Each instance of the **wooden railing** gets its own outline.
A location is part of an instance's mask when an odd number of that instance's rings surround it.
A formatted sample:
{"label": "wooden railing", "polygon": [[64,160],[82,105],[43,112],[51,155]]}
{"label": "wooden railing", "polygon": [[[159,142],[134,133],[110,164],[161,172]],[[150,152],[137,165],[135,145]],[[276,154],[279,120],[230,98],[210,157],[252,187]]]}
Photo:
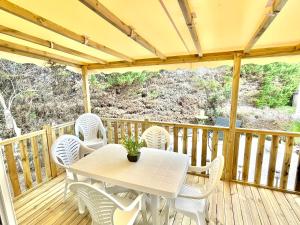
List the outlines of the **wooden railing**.
{"label": "wooden railing", "polygon": [[[229,127],[223,127],[153,121],[145,120],[117,119],[106,118],[102,118],[104,124],[107,129],[108,143],[120,143],[122,138],[130,136],[137,140],[148,127],[155,125],[164,127],[171,134],[171,143],[170,150],[176,152],[189,155],[191,165],[204,166],[215,158],[218,154],[223,154],[225,158],[225,169],[228,165],[228,155],[232,155],[233,159],[233,164],[230,168],[232,173],[232,181],[284,191],[296,192],[295,187],[299,161],[299,145],[295,144],[296,140],[300,137],[300,133],[295,133],[279,131],[260,130],[237,128],[235,135],[234,150],[232,154],[228,154],[228,149],[233,149],[228,146]],[[11,184],[12,191],[15,197],[32,188],[56,176],[64,171],[56,166],[52,160],[50,154],[51,147],[56,138],[63,134],[74,134],[74,122],[70,122],[54,126],[45,125],[42,130],[34,132],[6,140],[0,141],[0,146],[4,151],[7,169]]]}

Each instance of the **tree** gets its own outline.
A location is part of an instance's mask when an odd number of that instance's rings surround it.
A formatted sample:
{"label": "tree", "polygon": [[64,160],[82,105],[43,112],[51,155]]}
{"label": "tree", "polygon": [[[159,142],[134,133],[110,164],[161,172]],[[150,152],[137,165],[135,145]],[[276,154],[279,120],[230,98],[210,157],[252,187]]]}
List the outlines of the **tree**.
{"label": "tree", "polygon": [[[12,110],[13,106],[17,100],[20,104],[26,102],[30,107],[32,104],[32,98],[35,96],[36,92],[31,78],[35,67],[29,66],[22,67],[18,66],[14,63],[9,63],[5,60],[1,60],[0,63],[0,105],[4,114],[5,126],[7,130],[11,131],[12,136],[17,136],[21,135],[21,129],[17,124],[14,116]],[[26,111],[30,114],[30,109]]]}

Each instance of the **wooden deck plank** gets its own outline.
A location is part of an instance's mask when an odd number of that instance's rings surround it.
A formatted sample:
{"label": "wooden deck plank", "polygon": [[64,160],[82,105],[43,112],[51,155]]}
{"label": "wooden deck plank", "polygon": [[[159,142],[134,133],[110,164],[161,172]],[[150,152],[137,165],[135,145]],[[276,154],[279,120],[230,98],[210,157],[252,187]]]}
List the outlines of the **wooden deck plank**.
{"label": "wooden deck plank", "polygon": [[273,225],[277,225],[281,224],[276,215],[274,214],[276,213],[274,207],[273,209],[272,205],[269,200],[264,189],[258,189],[258,192],[261,198],[261,200],[263,204],[269,219],[271,224]]}
{"label": "wooden deck plank", "polygon": [[285,217],[289,224],[293,225],[300,224],[300,220],[298,219],[296,214],[293,210],[293,209],[285,197],[284,193],[280,192],[273,191],[272,193],[274,196],[277,202],[280,209],[282,209],[282,211]]}
{"label": "wooden deck plank", "polygon": [[[211,208],[209,212],[210,218],[209,224],[227,225],[260,224],[266,225],[281,224],[288,224],[295,225],[300,223],[300,196],[296,195],[247,186],[241,184],[224,182],[220,182],[216,191],[209,199]],[[44,183],[35,190],[29,192],[15,199],[14,203],[16,210],[17,219],[20,225],[39,224],[47,225],[54,224],[61,224],[65,225],[69,224],[76,225],[80,224],[83,225],[91,224],[91,218],[88,213],[80,215],[77,208],[77,200],[72,193],[68,193],[67,199],[65,203],[63,201],[64,179],[64,175],[61,175],[56,178]],[[196,223],[188,217],[176,212],[171,212],[170,224],[177,225],[195,225]],[[199,188],[207,182],[207,178],[192,175],[188,175],[186,181],[189,184]],[[142,225],[143,221],[140,214],[135,225]],[[148,213],[148,224],[151,224],[151,217]],[[165,201],[162,201],[161,208],[164,209]],[[165,210],[162,210],[162,221],[163,221]]]}

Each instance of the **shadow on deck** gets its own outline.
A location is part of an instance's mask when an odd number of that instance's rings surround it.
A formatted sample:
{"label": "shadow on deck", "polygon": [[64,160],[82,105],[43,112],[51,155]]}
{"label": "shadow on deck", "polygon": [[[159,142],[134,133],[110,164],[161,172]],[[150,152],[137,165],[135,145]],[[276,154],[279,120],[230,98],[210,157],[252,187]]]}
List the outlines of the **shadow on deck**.
{"label": "shadow on deck", "polygon": [[[238,225],[249,224],[268,224],[272,225],[277,224],[286,224],[293,225],[300,224],[300,196],[298,195],[273,191],[267,189],[252,187],[234,183],[224,182],[220,182],[217,191],[210,198],[210,224],[224,224],[229,225],[234,224]],[[91,219],[88,214],[80,215],[77,209],[77,203],[76,199],[72,193],[68,193],[67,201],[63,203],[64,175],[60,176],[34,189],[15,199],[14,205],[19,225],[26,224],[37,224],[41,225],[52,224],[58,225],[69,224],[78,225],[91,224]],[[195,222],[179,213],[175,214],[171,214],[170,224],[177,225],[182,224],[195,224]],[[206,179],[202,177],[188,175],[187,182],[196,186],[204,184]],[[140,216],[136,222],[138,225],[143,224]],[[149,218],[150,223],[151,225],[151,218]]]}

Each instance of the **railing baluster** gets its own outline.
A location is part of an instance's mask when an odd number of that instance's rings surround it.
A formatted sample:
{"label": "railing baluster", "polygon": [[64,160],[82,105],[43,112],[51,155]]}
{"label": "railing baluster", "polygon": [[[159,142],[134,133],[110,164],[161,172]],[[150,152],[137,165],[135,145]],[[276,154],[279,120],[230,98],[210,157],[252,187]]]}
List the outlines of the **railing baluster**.
{"label": "railing baluster", "polygon": [[272,137],[272,141],[270,155],[269,163],[268,176],[268,181],[267,185],[271,187],[275,186],[274,185],[274,181],[276,166],[276,162],[278,150],[279,138],[277,135],[273,135]]}
{"label": "railing baluster", "polygon": [[232,179],[236,180],[237,179],[238,165],[238,159],[239,149],[240,139],[241,133],[237,132],[235,133],[234,148],[233,158],[232,173]]}
{"label": "railing baluster", "polygon": [[201,162],[201,166],[205,166],[206,165],[207,153],[207,147],[208,135],[208,131],[207,129],[203,129],[202,132],[202,147]]}
{"label": "railing baluster", "polygon": [[127,122],[127,126],[128,138],[131,138],[132,134],[132,130],[131,123],[129,122]]}
{"label": "railing baluster", "polygon": [[251,152],[252,145],[252,141],[253,135],[251,133],[247,133],[245,139],[245,148],[243,164],[243,171],[242,178],[244,182],[247,182],[248,180],[249,168]]}
{"label": "railing baluster", "polygon": [[123,122],[120,122],[121,138],[122,139],[126,138],[125,137],[125,127]]}
{"label": "railing baluster", "polygon": [[113,140],[112,135],[113,137],[112,133],[113,131],[111,130],[113,130],[112,126],[111,121],[107,121],[107,133],[108,143],[113,143]]}
{"label": "railing baluster", "polygon": [[58,135],[59,133],[59,137],[65,134],[64,127],[60,127],[62,128],[59,128]]}
{"label": "railing baluster", "polygon": [[289,171],[291,160],[292,152],[294,144],[294,138],[292,137],[287,137],[285,148],[285,152],[283,162],[281,173],[280,184],[280,188],[285,189],[287,188],[287,183],[288,179]]}
{"label": "railing baluster", "polygon": [[298,152],[298,160],[297,167],[297,171],[295,179],[295,191],[298,191],[299,193],[300,189],[300,178],[299,180],[300,174],[300,155]]}
{"label": "railing baluster", "polygon": [[135,122],[134,125],[134,131],[135,141],[138,141],[139,139],[139,133],[138,126],[138,122]]}
{"label": "railing baluster", "polygon": [[174,152],[178,152],[178,127],[174,127],[173,129],[174,143]]}
{"label": "railing baluster", "polygon": [[183,151],[183,154],[187,154],[188,142],[187,129],[185,126],[183,129],[183,149],[182,147]]}
{"label": "railing baluster", "polygon": [[196,166],[197,162],[197,140],[198,130],[197,128],[193,128],[192,143],[192,166]]}
{"label": "railing baluster", "polygon": [[32,186],[32,180],[30,168],[28,153],[27,142],[27,138],[26,140],[22,140],[19,142],[20,152],[21,159],[23,168],[23,174],[25,182],[26,189],[30,189]]}
{"label": "railing baluster", "polygon": [[13,144],[12,142],[11,144],[4,145],[4,150],[7,162],[8,170],[8,172],[12,186],[13,192],[15,197],[21,194],[20,184],[19,182],[18,173],[16,165],[16,161],[14,157]]}
{"label": "railing baluster", "polygon": [[33,157],[33,161],[35,169],[37,183],[41,183],[42,181],[41,167],[40,162],[38,151],[38,145],[36,137],[32,137],[31,140],[31,144]]}
{"label": "railing baluster", "polygon": [[213,160],[217,157],[218,147],[218,132],[217,130],[213,130],[212,146],[212,160]]}
{"label": "railing baluster", "polygon": [[223,141],[222,152],[222,156],[223,154],[225,161],[224,159],[225,163],[224,161],[224,167],[222,175],[222,179],[226,178],[225,177],[225,170],[227,161],[226,160],[228,146],[227,141],[228,143],[228,131],[223,131]]}
{"label": "railing baluster", "polygon": [[264,151],[265,143],[265,134],[260,134],[259,137],[257,149],[256,161],[255,174],[254,180],[255,184],[260,184],[261,176],[262,163]]}
{"label": "railing baluster", "polygon": [[119,141],[118,138],[119,140],[118,133],[118,123],[116,120],[114,123],[114,143],[117,144],[119,143]]}
{"label": "railing baluster", "polygon": [[51,161],[49,153],[50,151],[48,149],[48,141],[50,140],[47,140],[47,133],[45,132],[42,136],[42,145],[43,149],[42,149],[44,161],[45,165],[46,175],[49,180],[51,177]]}

